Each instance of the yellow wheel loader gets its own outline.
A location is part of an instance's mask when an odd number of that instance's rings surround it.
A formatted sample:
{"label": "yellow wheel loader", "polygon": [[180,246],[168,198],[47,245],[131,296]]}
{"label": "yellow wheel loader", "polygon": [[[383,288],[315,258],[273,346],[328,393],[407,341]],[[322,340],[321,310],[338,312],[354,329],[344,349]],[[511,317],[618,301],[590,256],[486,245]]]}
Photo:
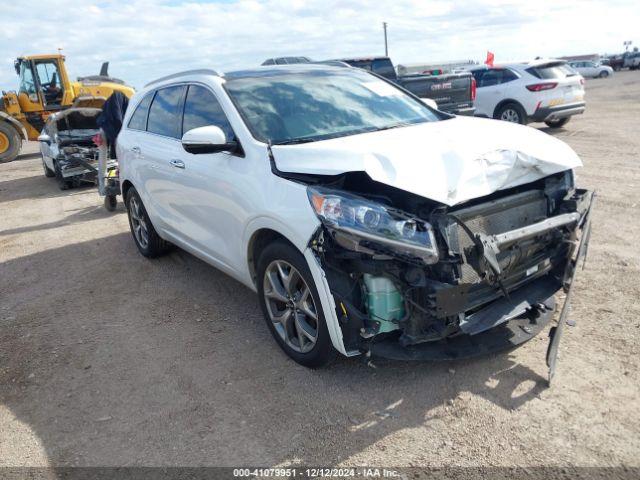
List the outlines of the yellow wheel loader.
{"label": "yellow wheel loader", "polygon": [[19,78],[19,87],[17,92],[3,92],[0,104],[0,163],[11,161],[19,155],[23,141],[37,139],[49,115],[71,107],[101,107],[105,100],[115,91],[119,91],[130,98],[135,90],[120,80],[108,76],[108,62],[104,63],[99,75],[81,77],[76,81],[71,81],[66,71],[63,54],[52,55],[36,55],[20,57],[15,60],[14,65]]}

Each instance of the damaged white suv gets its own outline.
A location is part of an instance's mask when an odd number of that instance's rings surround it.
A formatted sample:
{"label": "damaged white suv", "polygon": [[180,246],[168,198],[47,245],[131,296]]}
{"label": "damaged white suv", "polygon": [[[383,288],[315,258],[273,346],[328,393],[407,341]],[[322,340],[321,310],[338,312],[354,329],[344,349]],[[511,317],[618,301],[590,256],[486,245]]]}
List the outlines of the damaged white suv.
{"label": "damaged white suv", "polygon": [[[570,289],[575,264],[586,248],[592,193],[575,187],[572,169],[582,164],[570,147],[546,134],[520,125],[448,115],[432,109],[397,86],[365,71],[318,65],[269,66],[224,74],[203,70],[180,73],[150,83],[132,99],[117,144],[122,189],[135,242],[142,255],[154,257],[176,244],[257,291],[267,324],[281,348],[296,361],[311,368],[325,364],[336,351],[349,356],[361,354],[403,359],[434,359],[467,357],[512,347],[532,338],[549,323],[554,307],[554,295],[560,288]],[[552,372],[566,308],[553,332],[548,359]]]}

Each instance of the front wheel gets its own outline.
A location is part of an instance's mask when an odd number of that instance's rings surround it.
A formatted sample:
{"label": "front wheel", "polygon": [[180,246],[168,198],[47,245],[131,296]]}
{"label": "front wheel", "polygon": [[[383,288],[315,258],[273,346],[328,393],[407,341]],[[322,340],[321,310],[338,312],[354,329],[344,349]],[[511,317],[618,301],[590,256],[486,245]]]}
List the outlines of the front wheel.
{"label": "front wheel", "polygon": [[104,201],[104,206],[107,211],[112,212],[116,210],[117,206],[117,199],[115,195],[106,195]]}
{"label": "front wheel", "polygon": [[495,114],[494,118],[508,122],[522,124],[526,124],[527,120],[527,115],[523,108],[519,105],[515,103],[509,103],[502,106]]}
{"label": "front wheel", "polygon": [[63,175],[60,167],[58,163],[59,162],[54,162],[54,175],[59,186],[60,190],[66,190],[70,188],[72,184],[73,183],[69,180],[65,179]]}
{"label": "front wheel", "polygon": [[286,354],[298,363],[309,368],[322,367],[331,361],[335,355],[316,287],[306,261],[301,253],[291,245],[283,241],[275,241],[264,249],[258,261],[258,292],[260,304],[267,324],[276,341]]}
{"label": "front wheel", "polygon": [[609,73],[606,71],[601,71],[598,76],[600,77],[598,78],[605,78],[609,76]]}
{"label": "front wheel", "polygon": [[51,178],[55,177],[55,172],[50,169],[46,164],[46,163],[43,156],[42,161],[42,163],[45,177]]}
{"label": "front wheel", "polygon": [[1,119],[0,120],[0,163],[3,163],[12,161],[19,155],[22,145],[21,139],[19,134],[14,127]]}
{"label": "front wheel", "polygon": [[570,120],[570,117],[566,117],[561,119],[553,121],[545,121],[545,123],[548,127],[553,128],[560,128],[567,124]]}

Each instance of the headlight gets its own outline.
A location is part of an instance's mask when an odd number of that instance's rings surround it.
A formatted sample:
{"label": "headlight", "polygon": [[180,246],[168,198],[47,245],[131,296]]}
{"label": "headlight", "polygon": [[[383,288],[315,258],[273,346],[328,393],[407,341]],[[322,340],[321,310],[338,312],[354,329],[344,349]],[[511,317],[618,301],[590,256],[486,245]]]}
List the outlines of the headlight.
{"label": "headlight", "polygon": [[396,252],[420,258],[427,264],[437,263],[439,257],[435,238],[432,226],[428,223],[397,211],[380,204],[346,193],[317,187],[308,187],[308,194],[312,207],[322,222],[330,228],[343,231],[367,241],[380,244]]}

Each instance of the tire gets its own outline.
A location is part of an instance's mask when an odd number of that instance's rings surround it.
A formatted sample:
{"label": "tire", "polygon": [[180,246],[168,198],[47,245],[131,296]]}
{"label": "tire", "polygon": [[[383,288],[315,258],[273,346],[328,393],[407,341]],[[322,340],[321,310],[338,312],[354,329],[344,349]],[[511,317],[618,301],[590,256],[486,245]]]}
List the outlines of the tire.
{"label": "tire", "polygon": [[527,116],[525,111],[519,104],[515,103],[508,103],[502,106],[495,112],[494,118],[501,120],[524,125],[527,123]]}
{"label": "tire", "polygon": [[128,190],[125,202],[131,231],[135,244],[142,255],[149,258],[153,258],[161,256],[171,249],[171,244],[160,237],[153,226],[140,197],[136,190],[133,187]]}
{"label": "tire", "polygon": [[106,195],[104,201],[104,206],[107,211],[112,212],[116,210],[117,206],[117,199],[115,195]]}
{"label": "tire", "polygon": [[601,71],[598,76],[600,78],[605,78],[609,76],[609,73],[606,71]]}
{"label": "tire", "polygon": [[54,175],[59,186],[60,190],[65,190],[69,189],[72,185],[72,181],[70,180],[66,180],[62,175],[62,173],[57,162],[54,162]]}
{"label": "tire", "polygon": [[545,123],[548,127],[553,128],[560,128],[567,124],[570,120],[570,117],[566,117],[555,121],[545,121]]}
{"label": "tire", "polygon": [[17,130],[11,125],[4,120],[0,120],[0,163],[3,163],[13,161],[19,154],[21,150],[22,144],[21,138]]}
{"label": "tire", "polygon": [[303,255],[293,246],[282,240],[277,240],[265,247],[259,258],[257,266],[259,299],[266,323],[276,341],[288,356],[298,363],[309,368],[318,368],[326,365],[334,358],[336,353],[331,341],[315,283]]}
{"label": "tire", "polygon": [[56,177],[55,176],[55,172],[50,169],[49,169],[44,160],[44,156],[42,159],[42,163],[45,177],[50,178]]}

